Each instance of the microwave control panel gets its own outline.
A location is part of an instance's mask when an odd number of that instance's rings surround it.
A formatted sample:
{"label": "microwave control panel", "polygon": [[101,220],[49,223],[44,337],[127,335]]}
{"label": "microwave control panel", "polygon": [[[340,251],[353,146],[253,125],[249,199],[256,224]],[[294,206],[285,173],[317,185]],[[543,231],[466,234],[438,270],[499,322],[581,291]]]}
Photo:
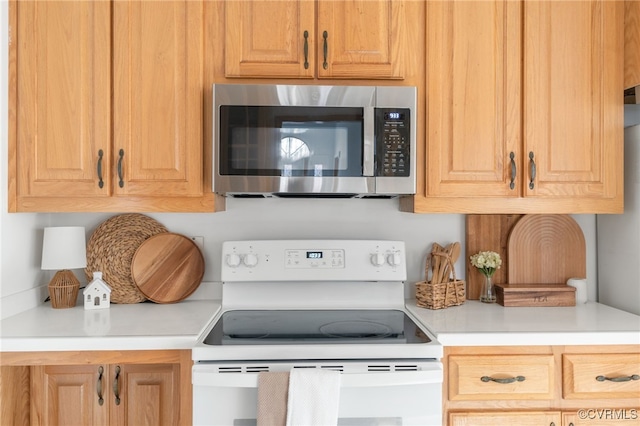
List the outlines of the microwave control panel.
{"label": "microwave control panel", "polygon": [[410,109],[406,108],[375,108],[376,162],[376,176],[393,177],[405,177],[410,175],[410,152],[411,136]]}

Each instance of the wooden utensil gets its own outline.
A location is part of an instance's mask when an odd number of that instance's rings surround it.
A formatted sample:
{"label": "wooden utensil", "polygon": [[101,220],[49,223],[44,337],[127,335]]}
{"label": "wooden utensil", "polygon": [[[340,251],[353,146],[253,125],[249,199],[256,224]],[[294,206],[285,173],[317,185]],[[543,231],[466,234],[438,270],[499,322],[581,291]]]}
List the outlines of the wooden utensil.
{"label": "wooden utensil", "polygon": [[459,256],[461,251],[459,242],[455,242],[446,246],[443,252],[445,254],[444,259],[446,259],[444,268],[441,269],[440,283],[449,281],[449,277],[455,267],[455,263]]}
{"label": "wooden utensil", "polygon": [[132,278],[139,289],[148,299],[157,303],[173,303],[183,300],[194,292],[201,282],[204,272],[204,259],[197,245],[190,239],[182,235],[171,233],[163,233],[150,238],[140,245],[134,255],[131,267]]}
{"label": "wooden utensil", "polygon": [[432,246],[432,251],[430,255],[432,264],[432,276],[431,283],[434,284],[440,283],[441,256],[440,256],[435,253],[440,253],[444,248],[439,244],[434,242]]}

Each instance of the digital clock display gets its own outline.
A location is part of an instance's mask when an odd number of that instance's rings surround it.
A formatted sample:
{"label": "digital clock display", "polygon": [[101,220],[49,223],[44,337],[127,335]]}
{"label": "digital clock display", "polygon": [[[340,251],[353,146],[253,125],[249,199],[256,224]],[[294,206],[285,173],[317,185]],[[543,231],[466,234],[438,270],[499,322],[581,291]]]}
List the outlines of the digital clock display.
{"label": "digital clock display", "polygon": [[306,254],[306,258],[309,259],[319,259],[323,258],[323,254],[322,251],[307,251]]}
{"label": "digital clock display", "polygon": [[387,112],[384,117],[386,121],[387,120],[404,120],[404,114],[399,112]]}

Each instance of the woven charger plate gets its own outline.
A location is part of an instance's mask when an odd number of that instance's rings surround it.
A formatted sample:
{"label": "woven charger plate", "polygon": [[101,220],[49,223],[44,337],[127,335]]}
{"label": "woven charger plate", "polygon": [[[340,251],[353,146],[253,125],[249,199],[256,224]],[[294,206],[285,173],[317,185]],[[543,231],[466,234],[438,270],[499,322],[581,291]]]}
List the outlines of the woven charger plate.
{"label": "woven charger plate", "polygon": [[145,215],[133,213],[115,216],[101,223],[91,236],[87,245],[87,266],[84,270],[88,280],[92,280],[93,272],[99,271],[103,273],[103,279],[111,288],[111,302],[125,304],[144,302],[146,298],[139,290],[133,280],[131,273],[131,265],[134,254],[140,245],[149,238],[158,234],[168,232],[167,228],[157,221]]}

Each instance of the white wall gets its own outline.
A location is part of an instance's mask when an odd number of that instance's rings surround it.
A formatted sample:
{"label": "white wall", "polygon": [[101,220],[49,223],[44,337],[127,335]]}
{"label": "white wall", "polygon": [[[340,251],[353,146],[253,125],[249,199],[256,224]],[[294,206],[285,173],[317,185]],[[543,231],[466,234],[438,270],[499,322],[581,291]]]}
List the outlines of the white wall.
{"label": "white wall", "polygon": [[[206,267],[204,281],[215,282],[220,280],[220,246],[222,241],[238,239],[299,238],[333,238],[396,239],[405,241],[408,253],[408,275],[407,296],[412,293],[413,288],[411,284],[424,278],[424,262],[433,242],[444,244],[460,240],[464,245],[464,215],[448,214],[419,215],[398,212],[398,200],[341,200],[291,199],[239,200],[232,199],[227,201],[227,211],[213,214],[151,214],[171,231],[190,236],[204,236]],[[7,0],[0,0],[0,136],[0,195],[2,209],[0,213],[0,319],[37,305],[46,297],[46,285],[51,275],[39,270],[43,227],[51,225],[75,225],[87,227],[87,239],[98,225],[113,214],[7,214],[7,126],[8,14]],[[587,243],[588,278],[590,289],[590,299],[595,301],[595,215],[590,215],[574,216],[583,229]],[[456,266],[459,276],[464,277],[467,254],[463,252]],[[76,271],[77,278],[84,280],[83,271]]]}

